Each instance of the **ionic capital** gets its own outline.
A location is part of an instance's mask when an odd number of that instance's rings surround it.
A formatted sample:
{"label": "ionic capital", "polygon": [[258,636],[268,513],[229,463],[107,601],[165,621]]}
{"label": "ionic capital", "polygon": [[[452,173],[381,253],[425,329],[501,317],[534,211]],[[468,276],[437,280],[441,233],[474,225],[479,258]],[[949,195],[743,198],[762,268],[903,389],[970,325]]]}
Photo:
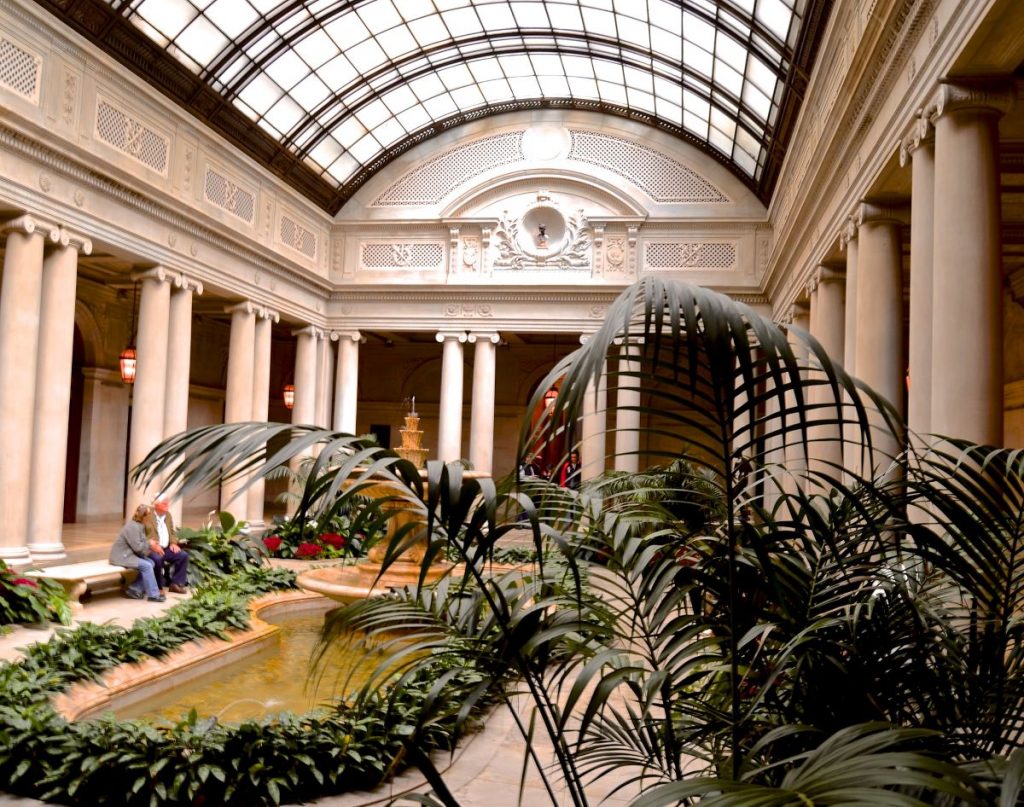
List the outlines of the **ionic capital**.
{"label": "ionic capital", "polygon": [[475,331],[468,334],[468,341],[472,344],[478,342],[489,342],[493,344],[498,344],[501,340],[500,334],[494,331]]}
{"label": "ionic capital", "polygon": [[640,346],[644,344],[645,340],[643,336],[630,334],[625,336],[614,337],[613,342],[617,347],[628,349],[635,346]]}
{"label": "ionic capital", "polygon": [[190,278],[183,273],[176,273],[173,278],[173,284],[175,288],[183,292],[189,292],[201,296],[204,291],[204,286],[200,281]]}
{"label": "ionic capital", "polygon": [[360,344],[364,344],[366,341],[359,330],[343,330],[333,332],[336,339],[342,341],[349,341]]}
{"label": "ionic capital", "polygon": [[933,123],[945,114],[970,110],[976,114],[1001,116],[1007,113],[1013,105],[1015,94],[1013,84],[1005,82],[963,83],[950,82],[941,84],[931,106],[930,119]]}
{"label": "ionic capital", "polygon": [[292,331],[292,335],[297,337],[302,336],[308,336],[315,340],[326,338],[327,335],[325,331],[313,325],[308,325]]}
{"label": "ionic capital", "polygon": [[436,333],[435,338],[438,343],[443,343],[447,341],[457,341],[461,344],[467,342],[467,334],[463,331],[440,331]]}
{"label": "ionic capital", "polygon": [[257,312],[258,306],[250,300],[243,300],[243,301],[233,304],[224,307],[224,312],[232,314],[236,313],[253,314]]}
{"label": "ionic capital", "polygon": [[262,305],[256,312],[257,318],[267,320],[273,323],[278,323],[280,320],[280,316],[278,312]]}
{"label": "ionic capital", "polygon": [[36,216],[29,214],[25,214],[14,219],[7,221],[0,226],[0,234],[6,234],[10,232],[21,232],[27,235],[31,235],[37,232],[43,236],[44,240],[54,243],[59,243],[61,238],[59,225],[41,220]]}
{"label": "ionic capital", "polygon": [[131,281],[136,282],[152,281],[157,283],[170,282],[174,280],[175,274],[168,271],[165,267],[159,266],[142,270],[134,271],[130,274]]}
{"label": "ionic capital", "polygon": [[907,207],[902,205],[882,205],[873,203],[861,202],[854,214],[856,224],[858,227],[868,224],[884,224],[905,225],[909,224],[909,211]]}
{"label": "ionic capital", "polygon": [[841,282],[845,281],[845,272],[841,270],[831,267],[822,265],[817,267],[812,276],[814,280],[815,286],[830,283]]}
{"label": "ionic capital", "polygon": [[898,149],[900,166],[904,167],[910,162],[915,151],[923,146],[927,147],[934,144],[934,128],[931,120],[932,110],[928,108],[917,111],[907,133],[900,141]]}
{"label": "ionic capital", "polygon": [[849,243],[857,239],[857,226],[852,215],[844,221],[839,234],[840,249],[845,250]]}

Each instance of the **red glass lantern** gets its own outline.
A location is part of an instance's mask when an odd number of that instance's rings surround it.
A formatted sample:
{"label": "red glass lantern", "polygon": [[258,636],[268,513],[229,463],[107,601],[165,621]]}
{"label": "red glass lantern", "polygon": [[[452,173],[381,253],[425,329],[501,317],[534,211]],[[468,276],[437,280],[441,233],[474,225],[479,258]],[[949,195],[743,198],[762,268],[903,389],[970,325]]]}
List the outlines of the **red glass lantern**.
{"label": "red glass lantern", "polygon": [[293,409],[295,400],[295,387],[291,384],[286,384],[283,389],[283,401],[286,408],[290,410]]}
{"label": "red glass lantern", "polygon": [[136,378],[137,364],[136,348],[130,345],[120,353],[119,360],[120,375],[123,383],[128,384],[133,384]]}

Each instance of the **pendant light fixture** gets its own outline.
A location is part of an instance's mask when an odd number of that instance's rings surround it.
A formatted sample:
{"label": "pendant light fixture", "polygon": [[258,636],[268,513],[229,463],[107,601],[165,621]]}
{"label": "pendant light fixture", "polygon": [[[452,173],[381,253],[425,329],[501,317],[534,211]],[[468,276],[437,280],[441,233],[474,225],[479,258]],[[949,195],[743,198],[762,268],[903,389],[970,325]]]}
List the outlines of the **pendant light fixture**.
{"label": "pendant light fixture", "polygon": [[121,379],[124,384],[133,384],[136,378],[137,366],[137,356],[135,344],[136,332],[136,310],[138,291],[138,282],[135,282],[133,290],[131,326],[129,342],[125,349],[121,351],[119,358],[119,366]]}

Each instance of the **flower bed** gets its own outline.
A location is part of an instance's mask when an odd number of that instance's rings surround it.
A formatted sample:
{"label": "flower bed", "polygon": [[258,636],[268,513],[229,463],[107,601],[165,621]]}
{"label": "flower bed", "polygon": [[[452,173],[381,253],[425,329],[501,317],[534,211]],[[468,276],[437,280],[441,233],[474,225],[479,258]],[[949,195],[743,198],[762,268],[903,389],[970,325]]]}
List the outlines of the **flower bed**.
{"label": "flower bed", "polygon": [[[328,715],[288,715],[227,726],[193,712],[172,726],[112,718],[68,723],[55,710],[51,699],[76,682],[96,677],[117,665],[163,655],[189,641],[248,628],[248,600],[254,596],[294,585],[294,574],[280,569],[248,568],[238,573],[214,579],[162,617],[138,619],[129,630],[111,625],[87,624],[29,648],[21,661],[0,665],[0,777],[6,791],[67,804],[96,805],[237,804],[260,805],[306,800],[341,791],[374,787],[401,767],[413,731],[417,751],[452,748],[455,740],[455,723],[464,694],[478,685],[480,677],[443,658],[386,695],[377,695],[354,707],[339,701]],[[423,702],[431,699],[433,718],[423,726],[418,719]],[[436,682],[447,680],[440,692]]]}
{"label": "flower bed", "polygon": [[66,592],[58,582],[44,578],[34,579],[20,576],[0,559],[0,633],[4,630],[3,626],[20,623],[38,623],[52,621],[69,624],[71,617],[71,613]]}
{"label": "flower bed", "polygon": [[272,557],[317,560],[358,557],[366,553],[367,538],[364,532],[351,530],[351,523],[343,516],[339,516],[320,526],[312,519],[301,523],[286,519],[276,519],[272,528],[262,540],[263,549]]}

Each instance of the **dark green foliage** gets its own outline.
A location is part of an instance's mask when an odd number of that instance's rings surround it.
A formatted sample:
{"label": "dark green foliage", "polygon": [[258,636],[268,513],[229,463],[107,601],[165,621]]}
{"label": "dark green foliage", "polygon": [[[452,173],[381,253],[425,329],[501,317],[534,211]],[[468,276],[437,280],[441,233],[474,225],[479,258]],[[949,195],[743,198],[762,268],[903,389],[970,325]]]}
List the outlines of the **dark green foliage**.
{"label": "dark green foliage", "polygon": [[0,633],[4,630],[3,626],[18,623],[42,623],[53,621],[68,624],[71,618],[71,614],[67,596],[60,583],[46,578],[26,577],[10,568],[0,559]]}
{"label": "dark green foliage", "polygon": [[245,532],[246,522],[238,522],[231,513],[221,511],[217,513],[217,523],[209,520],[201,529],[179,528],[176,536],[189,552],[189,579],[192,584],[201,583],[212,577],[230,575],[248,568],[258,567],[262,565],[265,554],[260,543]]}

